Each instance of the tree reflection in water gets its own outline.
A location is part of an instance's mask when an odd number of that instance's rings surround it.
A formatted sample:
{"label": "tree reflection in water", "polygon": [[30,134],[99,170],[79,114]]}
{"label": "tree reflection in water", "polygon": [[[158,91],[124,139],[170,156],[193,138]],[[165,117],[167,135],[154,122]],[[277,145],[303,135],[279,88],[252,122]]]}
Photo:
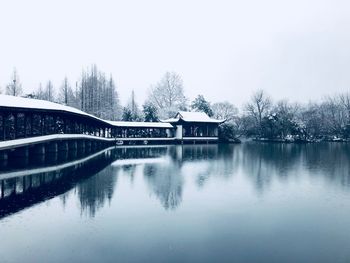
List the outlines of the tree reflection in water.
{"label": "tree reflection in water", "polygon": [[[179,207],[183,201],[184,188],[187,180],[192,177],[199,188],[204,188],[210,180],[227,180],[233,176],[240,175],[249,180],[258,194],[264,194],[275,180],[284,181],[304,176],[323,180],[348,190],[350,185],[350,145],[339,143],[326,143],[302,145],[283,144],[246,143],[239,145],[185,145],[150,147],[120,147],[109,149],[86,161],[62,168],[48,166],[48,172],[43,171],[32,173],[28,169],[28,174],[0,180],[0,218],[16,212],[59,195],[64,206],[70,189],[76,193],[80,204],[82,213],[92,217],[105,205],[107,201],[111,202],[118,179],[122,175],[130,177],[131,183],[138,174],[136,170],[143,173],[142,180],[166,210],[173,210]],[[5,171],[0,174],[0,178],[6,176]]]}
{"label": "tree reflection in water", "polygon": [[304,176],[321,177],[332,183],[348,188],[350,185],[350,145],[341,143],[329,143],[307,144],[300,145],[290,144],[247,143],[242,145],[242,158],[240,164],[243,169],[245,175],[249,177],[254,183],[256,190],[260,193],[264,192],[274,180],[287,180],[293,177]]}
{"label": "tree reflection in water", "polygon": [[165,209],[173,209],[177,208],[180,204],[182,200],[182,195],[184,180],[179,168],[176,164],[172,163],[164,165],[146,164],[144,167],[144,177],[149,186],[151,190],[157,197],[160,201],[162,205]]}
{"label": "tree reflection in water", "polygon": [[77,186],[77,193],[81,206],[82,212],[86,212],[92,217],[94,217],[98,209],[103,207],[106,201],[110,201],[113,195],[115,186],[117,182],[117,177],[112,175],[113,173],[113,169],[110,165],[103,170],[95,175],[89,178]]}

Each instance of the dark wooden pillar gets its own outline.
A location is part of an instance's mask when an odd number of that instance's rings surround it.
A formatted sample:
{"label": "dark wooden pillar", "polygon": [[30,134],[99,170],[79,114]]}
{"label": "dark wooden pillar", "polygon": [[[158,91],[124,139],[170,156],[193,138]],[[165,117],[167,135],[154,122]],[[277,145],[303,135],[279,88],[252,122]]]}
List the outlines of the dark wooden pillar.
{"label": "dark wooden pillar", "polygon": [[24,114],[24,138],[28,137],[27,136],[27,122],[28,116],[27,115],[29,114],[25,113]]}
{"label": "dark wooden pillar", "polygon": [[22,180],[23,190],[23,194],[25,192],[26,188],[26,179],[25,178],[27,177],[23,176]]}
{"label": "dark wooden pillar", "polygon": [[54,115],[53,118],[53,122],[54,128],[53,130],[55,134],[58,134],[60,130],[59,117],[56,115]]}
{"label": "dark wooden pillar", "polygon": [[13,192],[13,194],[16,194],[17,182],[17,178],[14,178]]}
{"label": "dark wooden pillar", "polygon": [[33,130],[34,120],[33,122],[34,117],[33,114],[30,114],[30,136],[34,136],[34,128]]}
{"label": "dark wooden pillar", "polygon": [[6,139],[6,129],[5,124],[6,114],[7,116],[6,112],[3,112],[2,115],[2,129],[3,127],[1,138],[2,136],[2,140],[5,141]]}
{"label": "dark wooden pillar", "polygon": [[4,180],[1,180],[1,198],[4,198],[4,193],[5,189]]}
{"label": "dark wooden pillar", "polygon": [[15,129],[14,134],[14,139],[17,139],[18,137],[18,127],[19,129],[18,124],[18,114],[17,112],[13,114],[14,116],[14,131]]}
{"label": "dark wooden pillar", "polygon": [[76,133],[76,121],[73,119],[71,122],[72,126],[71,124],[71,133],[74,134]]}
{"label": "dark wooden pillar", "polygon": [[40,135],[44,135],[44,129],[45,123],[44,122],[45,120],[44,115],[40,114],[39,117],[40,115]]}
{"label": "dark wooden pillar", "polygon": [[66,120],[63,115],[61,115],[62,123],[62,131],[65,135],[67,133],[66,128]]}

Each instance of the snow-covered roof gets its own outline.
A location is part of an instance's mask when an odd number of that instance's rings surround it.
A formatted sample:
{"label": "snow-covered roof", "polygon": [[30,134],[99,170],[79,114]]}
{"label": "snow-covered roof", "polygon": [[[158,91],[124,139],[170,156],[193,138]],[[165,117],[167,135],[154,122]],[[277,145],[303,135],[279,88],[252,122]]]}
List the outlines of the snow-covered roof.
{"label": "snow-covered roof", "polygon": [[174,123],[179,121],[179,118],[169,118],[171,119],[160,120],[161,122],[166,123]]}
{"label": "snow-covered roof", "polygon": [[0,95],[0,107],[19,108],[30,109],[49,110],[56,111],[60,111],[77,114],[90,117],[103,122],[107,123],[107,124],[119,127],[135,127],[158,128],[174,128],[170,123],[154,122],[134,122],[114,121],[110,121],[99,118],[95,116],[82,111],[75,108],[48,101],[35,99],[18,97],[7,95]]}
{"label": "snow-covered roof", "polygon": [[171,118],[166,120],[162,120],[162,122],[172,123],[177,122],[181,119],[184,121],[189,122],[197,122],[216,123],[221,123],[225,121],[226,120],[218,120],[210,118],[206,113],[202,112],[192,112],[180,111],[176,114],[175,118]]}
{"label": "snow-covered roof", "polygon": [[153,128],[173,128],[173,127],[170,123],[154,122],[136,122],[118,121],[108,121],[111,125],[119,127],[134,127]]}
{"label": "snow-covered roof", "polygon": [[23,108],[45,110],[61,111],[83,115],[88,116],[101,121],[105,121],[104,120],[92,115],[72,107],[48,101],[36,99],[19,97],[7,95],[1,95],[0,93],[0,107],[21,108]]}

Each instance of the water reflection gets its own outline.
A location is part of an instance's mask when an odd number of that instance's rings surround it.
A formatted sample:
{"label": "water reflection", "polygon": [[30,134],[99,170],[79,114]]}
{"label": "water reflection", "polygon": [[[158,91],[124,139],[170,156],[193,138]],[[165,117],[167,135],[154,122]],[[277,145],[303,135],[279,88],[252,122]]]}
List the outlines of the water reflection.
{"label": "water reflection", "polygon": [[[292,178],[297,178],[301,176],[324,180],[342,188],[348,190],[350,185],[350,147],[346,144],[327,143],[306,145],[245,143],[241,145],[186,145],[151,147],[119,147],[105,150],[91,156],[82,158],[77,153],[72,156],[54,157],[53,166],[46,162],[44,167],[36,167],[32,169],[4,171],[0,174],[0,208],[0,218],[60,195],[63,207],[68,197],[67,192],[73,188],[77,196],[81,207],[81,214],[94,217],[99,210],[112,200],[120,176],[127,176],[132,184],[138,175],[137,171],[141,171],[143,180],[149,191],[166,210],[175,210],[181,205],[186,181],[192,178],[199,189],[203,188],[212,180],[228,180],[239,174],[243,174],[252,183],[257,194],[263,195],[274,181],[287,181]],[[70,162],[57,164],[57,159],[70,160]]]}
{"label": "water reflection", "polygon": [[339,143],[326,143],[302,145],[284,144],[265,144],[247,143],[242,146],[242,158],[240,163],[246,175],[250,177],[258,192],[262,193],[276,178],[284,180],[293,177],[304,176],[321,177],[332,183],[338,184],[343,187],[350,187],[350,145]]}
{"label": "water reflection", "polygon": [[166,154],[167,147],[133,147],[125,148],[111,148],[81,159],[70,161],[72,162],[57,164],[57,160],[62,160],[65,156],[61,157],[55,156],[53,164],[49,155],[45,157],[45,166],[40,167],[40,163],[31,162],[31,166],[24,170],[13,169],[12,165],[8,171],[2,171],[0,174],[0,188],[0,218],[17,212],[33,205],[50,199],[60,194],[63,206],[65,206],[68,191],[75,187],[80,204],[82,214],[87,214],[93,218],[100,207],[104,207],[106,201],[112,198],[117,181],[116,173],[116,169],[109,165],[116,160],[142,159],[146,159],[162,156]]}
{"label": "water reflection", "polygon": [[[113,160],[113,156],[110,154],[111,150],[108,150],[83,159],[59,166],[51,166],[29,170],[19,171],[0,174],[0,178],[7,178],[0,180],[1,187],[0,212],[0,218],[16,212],[40,202],[50,199],[58,195],[63,194],[88,178],[95,174],[97,174]],[[24,174],[21,176],[14,176],[18,174]]]}
{"label": "water reflection", "polygon": [[159,200],[162,205],[165,209],[173,209],[177,208],[180,204],[182,200],[182,194],[183,190],[184,180],[183,176],[180,170],[180,165],[176,163],[171,162],[164,165],[154,164],[146,164],[143,171],[145,180],[148,184],[149,188],[155,195]]}
{"label": "water reflection", "polygon": [[87,179],[83,182],[77,186],[77,191],[79,200],[81,205],[81,209],[82,213],[87,212],[89,216],[94,217],[99,208],[103,207],[106,201],[110,201],[113,196],[115,186],[117,182],[117,177],[111,175],[113,172],[113,168],[109,166],[95,175]]}

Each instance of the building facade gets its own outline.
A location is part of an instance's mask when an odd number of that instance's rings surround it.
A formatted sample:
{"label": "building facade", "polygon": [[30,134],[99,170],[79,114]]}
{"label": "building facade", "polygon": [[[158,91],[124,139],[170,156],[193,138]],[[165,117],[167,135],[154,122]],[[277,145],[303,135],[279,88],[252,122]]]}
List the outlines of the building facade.
{"label": "building facade", "polygon": [[210,118],[208,115],[202,112],[191,112],[179,111],[174,118],[164,120],[161,122],[173,124],[174,130],[174,136],[176,140],[180,140],[187,141],[185,140],[198,141],[213,141],[218,140],[218,125],[222,123],[226,120],[218,120]]}
{"label": "building facade", "polygon": [[4,95],[0,95],[0,151],[3,144],[7,146],[15,143],[3,143],[6,141],[12,141],[24,139],[31,142],[29,139],[35,137],[36,142],[40,141],[40,137],[46,138],[47,135],[73,135],[77,137],[79,135],[103,138],[132,144],[132,142],[147,143],[163,143],[201,142],[214,142],[218,140],[218,126],[225,120],[216,120],[201,112],[188,112],[180,111],[173,118],[156,122],[136,122],[108,121],[86,113],[77,109],[51,102],[33,99],[15,97]]}

